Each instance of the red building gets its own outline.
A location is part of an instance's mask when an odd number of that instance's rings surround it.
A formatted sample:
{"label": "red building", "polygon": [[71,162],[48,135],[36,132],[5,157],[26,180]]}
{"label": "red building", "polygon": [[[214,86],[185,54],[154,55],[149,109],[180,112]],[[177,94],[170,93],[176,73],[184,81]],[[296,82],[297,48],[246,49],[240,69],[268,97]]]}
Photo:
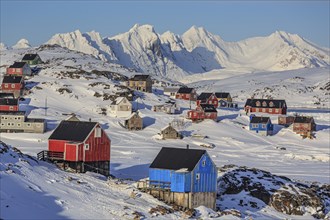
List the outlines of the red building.
{"label": "red building", "polygon": [[31,76],[31,69],[29,65],[25,62],[15,62],[14,64],[8,67],[6,73],[10,75],[18,75]]}
{"label": "red building", "polygon": [[196,101],[197,97],[197,96],[196,92],[194,88],[190,88],[182,87],[177,91],[175,98],[176,96],[176,99],[181,99],[185,100]]}
{"label": "red building", "polygon": [[210,104],[214,105],[215,108],[217,108],[219,103],[217,98],[214,93],[201,93],[197,98],[196,105],[199,106],[201,104]]}
{"label": "red building", "polygon": [[2,92],[9,93],[13,93],[15,98],[17,98],[23,95],[24,85],[24,81],[23,76],[9,75],[5,75],[4,77],[0,89],[1,87]]}
{"label": "red building", "polygon": [[263,99],[247,99],[244,109],[247,113],[257,112],[261,113],[276,114],[280,114],[285,115],[287,112],[287,106],[285,100],[281,100]]}
{"label": "red building", "polygon": [[201,104],[194,110],[192,110],[188,111],[188,113],[187,118],[190,119],[195,122],[196,121],[201,121],[205,119],[208,119],[217,120],[217,111],[213,104]]}
{"label": "red building", "polygon": [[95,122],[71,121],[62,121],[48,139],[48,151],[45,153],[49,160],[61,162],[65,168],[67,166],[74,169],[79,172],[84,172],[88,171],[97,172],[107,176],[110,174],[110,147],[111,141],[99,124]]}
{"label": "red building", "polygon": [[312,135],[313,131],[316,131],[316,125],[314,120],[313,117],[301,116],[297,116],[294,118],[293,125],[293,131],[298,134],[299,134],[304,137],[308,137],[310,138],[314,137]]}
{"label": "red building", "polygon": [[18,99],[10,98],[0,98],[0,111],[19,111],[19,103]]}

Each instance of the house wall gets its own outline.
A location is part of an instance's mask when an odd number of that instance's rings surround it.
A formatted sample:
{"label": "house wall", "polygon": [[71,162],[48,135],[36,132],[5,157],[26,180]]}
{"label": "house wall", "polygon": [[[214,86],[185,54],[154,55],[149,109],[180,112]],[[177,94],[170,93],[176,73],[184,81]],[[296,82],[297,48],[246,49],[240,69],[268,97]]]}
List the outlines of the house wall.
{"label": "house wall", "polygon": [[0,111],[15,111],[13,112],[18,111],[19,111],[19,106],[17,105],[0,105]]}
{"label": "house wall", "polygon": [[16,114],[10,115],[2,115],[0,114],[1,115],[0,120],[0,131],[3,132],[11,132],[30,133],[44,133],[46,125],[45,122],[33,122],[25,121],[25,116],[23,115],[14,115]]}
{"label": "house wall", "polygon": [[146,81],[137,81],[129,80],[128,85],[130,88],[141,91],[148,92],[152,92],[152,83],[151,79],[147,79]]}
{"label": "house wall", "polygon": [[206,112],[205,114],[204,112],[204,117],[205,119],[209,119],[216,120],[217,118],[217,112]]}
{"label": "house wall", "polygon": [[7,69],[6,73],[12,75],[22,75],[23,73],[23,68],[7,68]]}
{"label": "house wall", "polygon": [[216,192],[217,180],[217,171],[216,167],[212,161],[207,153],[202,156],[202,157],[196,166],[192,173],[192,192]]}
{"label": "house wall", "polygon": [[171,127],[169,127],[161,131],[162,137],[165,139],[175,139],[179,138],[179,134],[176,130]]}
{"label": "house wall", "polygon": [[191,190],[191,172],[178,172],[172,171],[171,174],[171,191],[174,192],[190,192]]}
{"label": "house wall", "polygon": [[[270,123],[266,124],[258,123],[260,124],[254,123],[250,123],[249,127],[251,131],[256,131],[256,133],[260,133],[262,135],[271,135],[273,131],[273,125]],[[258,127],[253,127],[253,125],[257,126]],[[263,126],[264,125],[266,126]]]}
{"label": "house wall", "polygon": [[306,133],[311,131],[315,131],[315,125],[311,123],[294,123],[293,126],[293,131],[297,133],[303,133],[301,134]]}
{"label": "house wall", "polygon": [[287,110],[286,108],[269,108],[257,107],[259,108],[251,107],[245,107],[245,111],[250,112],[258,112],[272,114],[280,114],[284,115],[286,114]]}
{"label": "house wall", "polygon": [[141,117],[133,116],[133,117],[127,120],[126,125],[125,125],[127,129],[132,130],[141,130],[143,127],[143,119]]}
{"label": "house wall", "polygon": [[178,99],[188,100],[195,101],[197,100],[197,96],[196,92],[192,92],[194,93],[186,94],[177,93],[175,98]]}
{"label": "house wall", "polygon": [[149,179],[152,180],[164,182],[170,182],[171,180],[171,170],[160,169],[150,168],[149,169]]}

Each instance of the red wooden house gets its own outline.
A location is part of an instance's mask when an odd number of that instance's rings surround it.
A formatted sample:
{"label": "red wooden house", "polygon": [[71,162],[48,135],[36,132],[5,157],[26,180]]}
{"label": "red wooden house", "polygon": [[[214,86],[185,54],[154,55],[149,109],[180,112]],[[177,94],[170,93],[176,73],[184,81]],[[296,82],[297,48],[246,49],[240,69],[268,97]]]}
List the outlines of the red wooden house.
{"label": "red wooden house", "polygon": [[14,64],[8,67],[6,73],[10,75],[18,75],[31,76],[32,71],[31,70],[30,65],[25,62],[15,62]]}
{"label": "red wooden house", "polygon": [[208,119],[217,120],[217,111],[213,104],[201,104],[194,110],[192,110],[188,111],[188,113],[187,118],[190,119],[195,122],[196,121],[201,121],[205,119]]}
{"label": "red wooden house", "polygon": [[197,96],[196,92],[194,88],[190,88],[182,87],[177,91],[175,98],[176,96],[176,99],[181,99],[185,100],[196,101],[197,97]]}
{"label": "red wooden house", "polygon": [[307,137],[312,138],[312,135],[313,131],[316,131],[316,125],[314,120],[313,117],[301,116],[297,116],[294,118],[293,125],[293,131],[298,134],[299,134],[304,137]]}
{"label": "red wooden house", "polygon": [[281,100],[263,99],[247,99],[244,109],[247,113],[258,112],[262,113],[275,114],[280,114],[285,115],[287,112],[287,106],[285,100]]}
{"label": "red wooden house", "polygon": [[197,98],[196,105],[199,106],[201,104],[210,104],[214,105],[215,108],[217,108],[219,103],[217,98],[214,93],[201,93]]}
{"label": "red wooden house", "polygon": [[13,93],[15,98],[17,98],[22,95],[23,95],[24,85],[24,81],[23,76],[9,75],[5,75],[4,77],[0,89],[1,87],[2,92],[9,93]]}
{"label": "red wooden house", "polygon": [[18,99],[12,98],[0,98],[0,111],[19,111],[19,103]]}
{"label": "red wooden house", "polygon": [[84,172],[88,171],[97,172],[107,176],[110,174],[110,147],[111,141],[98,122],[70,121],[62,121],[48,139],[48,151],[43,153],[42,158],[45,157],[53,161],[57,161],[62,163],[64,167],[67,166],[74,169],[79,172]]}

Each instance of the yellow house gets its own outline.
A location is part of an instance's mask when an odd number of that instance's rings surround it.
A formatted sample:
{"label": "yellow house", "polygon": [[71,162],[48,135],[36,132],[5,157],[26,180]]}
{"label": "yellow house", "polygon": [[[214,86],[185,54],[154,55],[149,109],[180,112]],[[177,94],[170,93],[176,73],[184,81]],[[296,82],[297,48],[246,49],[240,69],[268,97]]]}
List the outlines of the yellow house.
{"label": "yellow house", "polygon": [[132,89],[141,91],[146,92],[152,92],[152,81],[150,75],[134,75],[133,77],[129,79],[128,83],[128,87]]}

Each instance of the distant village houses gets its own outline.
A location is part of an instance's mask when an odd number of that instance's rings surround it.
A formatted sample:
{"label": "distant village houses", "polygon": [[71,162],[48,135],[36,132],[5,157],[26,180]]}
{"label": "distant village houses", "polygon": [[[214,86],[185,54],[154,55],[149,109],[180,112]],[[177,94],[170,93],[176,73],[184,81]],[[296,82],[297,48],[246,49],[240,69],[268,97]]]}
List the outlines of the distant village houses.
{"label": "distant village houses", "polygon": [[131,115],[132,111],[132,105],[130,101],[125,97],[118,97],[111,103],[110,108],[110,114],[111,114],[117,117],[127,117]]}
{"label": "distant village houses", "polygon": [[165,87],[164,90],[164,95],[166,95],[174,99],[176,98],[176,95],[179,89],[178,87]]}
{"label": "distant village houses", "polygon": [[39,55],[37,54],[25,54],[23,58],[22,57],[22,62],[25,62],[30,65],[34,65],[41,64],[42,62],[42,61]]}
{"label": "distant village houses", "polygon": [[29,118],[25,116],[26,112],[24,111],[0,111],[0,132],[17,133],[44,133],[46,130],[46,122],[44,119],[34,118]]}
{"label": "distant village houses", "polygon": [[196,105],[199,106],[201,105],[199,104],[209,104],[214,105],[215,108],[219,107],[218,106],[218,100],[214,93],[201,93],[197,98]]}
{"label": "distant village houses", "polygon": [[152,80],[150,75],[134,75],[133,77],[129,79],[128,83],[128,87],[132,89],[144,92],[148,92],[151,93],[152,91]]}
{"label": "distant village houses", "polygon": [[177,106],[176,102],[171,101],[167,101],[166,103],[158,105],[154,105],[152,109],[153,111],[158,112],[163,112],[169,114],[176,114],[180,112],[180,108]]}
{"label": "distant village houses", "polygon": [[180,133],[174,128],[169,124],[170,125],[168,125],[162,129],[161,130],[161,134],[160,132],[162,139],[180,139],[181,137]]}
{"label": "distant village houses", "polygon": [[5,93],[10,93],[14,94],[14,97],[17,98],[23,95],[24,89],[24,81],[23,76],[9,75],[5,75],[3,78],[3,80],[1,86],[1,91]]}
{"label": "distant village houses", "polygon": [[0,111],[19,111],[19,100],[14,98],[0,98]]}
{"label": "distant village houses", "polygon": [[25,62],[15,62],[15,63],[7,68],[7,72],[5,72],[9,75],[16,75],[27,76],[31,76],[32,74],[32,72],[30,66]]}
{"label": "distant village houses", "polygon": [[209,208],[216,209],[217,182],[217,169],[211,158],[205,150],[171,148],[163,147],[149,167],[149,180],[138,184],[138,188],[143,188],[154,196],[168,203],[173,203],[188,208],[192,209],[202,205]]}
{"label": "distant village houses", "polygon": [[133,112],[130,116],[125,119],[124,124],[125,128],[129,130],[142,130],[143,128],[143,121],[142,117],[137,113],[139,112]]}
{"label": "distant village houses", "polygon": [[313,138],[312,137],[312,132],[315,131],[316,131],[316,125],[314,120],[313,117],[301,116],[297,116],[294,118],[293,127],[293,131],[298,134],[299,134],[303,137]]}
{"label": "distant village houses", "polygon": [[251,131],[255,131],[255,132],[265,136],[274,134],[273,133],[273,125],[270,118],[268,117],[260,117],[252,115],[250,117],[250,123],[249,127]]}
{"label": "distant village houses", "polygon": [[192,101],[196,101],[197,99],[197,94],[194,88],[190,88],[182,87],[177,91],[176,95],[176,99],[188,100]]}
{"label": "distant village houses", "polygon": [[280,114],[285,115],[287,112],[287,106],[285,100],[262,99],[247,99],[246,103],[245,104],[244,109],[246,112],[247,113],[251,113],[256,112],[256,113],[260,112],[261,113],[276,114]]}

